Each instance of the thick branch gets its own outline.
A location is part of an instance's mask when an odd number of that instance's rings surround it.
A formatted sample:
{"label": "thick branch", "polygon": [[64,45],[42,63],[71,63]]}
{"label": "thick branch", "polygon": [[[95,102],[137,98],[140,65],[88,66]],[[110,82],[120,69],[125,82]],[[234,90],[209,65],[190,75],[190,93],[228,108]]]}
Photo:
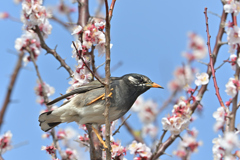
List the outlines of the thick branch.
{"label": "thick branch", "polygon": [[[238,105],[237,106],[238,101],[237,103],[238,97],[238,91],[237,94],[235,96],[232,100],[232,116],[230,120],[229,132],[230,131],[234,131],[235,129],[236,113],[237,113]],[[234,76],[236,80],[239,80],[239,77],[240,69],[237,63],[236,65],[236,69],[235,74]],[[236,16],[234,16],[233,12],[232,14],[232,20],[235,26],[237,26],[237,21]],[[239,58],[240,48],[238,45],[237,50],[237,59]]]}
{"label": "thick branch", "polygon": [[106,30],[105,34],[106,40],[105,46],[106,52],[106,58],[105,63],[106,61],[105,70],[105,76],[106,80],[105,85],[105,94],[106,102],[104,116],[105,116],[106,134],[106,144],[108,148],[106,151],[106,158],[107,160],[111,160],[111,153],[110,136],[110,127],[109,112],[110,104],[111,106],[110,97],[108,96],[110,93],[110,27],[109,10],[108,2],[109,1],[105,0],[106,14]]}
{"label": "thick branch", "polygon": [[87,25],[90,15],[89,14],[88,0],[79,0],[80,4],[78,6],[78,13],[79,11],[78,16],[79,16],[78,19],[77,24],[82,26],[83,27]]}
{"label": "thick branch", "polygon": [[10,101],[11,96],[12,92],[14,86],[18,75],[21,67],[22,65],[21,66],[23,55],[24,57],[24,52],[21,52],[18,56],[18,60],[11,76],[11,79],[9,84],[8,87],[5,99],[1,109],[0,116],[0,128],[1,128],[3,121],[5,112],[7,108]]}
{"label": "thick branch", "polygon": [[65,68],[68,72],[70,76],[70,78],[73,74],[73,72],[70,67],[66,64],[65,60],[64,60],[60,57],[56,51],[56,49],[52,49],[48,47],[44,40],[40,30],[38,26],[36,26],[35,32],[36,32],[40,40],[41,46],[41,47],[47,51],[47,53],[50,53],[51,54],[60,62],[61,66]]}

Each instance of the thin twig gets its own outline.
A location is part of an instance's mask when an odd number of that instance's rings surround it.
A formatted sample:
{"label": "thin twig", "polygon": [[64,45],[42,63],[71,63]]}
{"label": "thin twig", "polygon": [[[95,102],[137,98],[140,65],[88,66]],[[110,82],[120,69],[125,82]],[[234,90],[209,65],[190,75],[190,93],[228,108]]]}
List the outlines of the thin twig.
{"label": "thin twig", "polygon": [[[125,121],[125,124],[124,125],[129,133],[133,136],[134,140],[136,140],[138,142],[144,143],[144,141],[141,136],[136,135],[134,131],[130,125]],[[124,121],[124,117],[121,117],[121,121],[123,122]]]}
{"label": "thin twig", "polygon": [[66,64],[65,59],[64,61],[56,51],[55,49],[52,49],[48,47],[44,40],[40,30],[38,26],[34,26],[37,28],[35,28],[35,32],[36,32],[40,40],[41,46],[41,47],[47,51],[47,53],[53,54],[52,55],[60,62],[61,66],[63,66],[68,72],[70,76],[70,78],[73,74],[73,72],[70,67]]}
{"label": "thin twig", "polygon": [[101,81],[99,77],[94,73],[93,72],[90,68],[86,63],[82,57],[81,53],[81,49],[80,51],[78,51],[76,46],[74,42],[72,41],[73,44],[75,48],[77,53],[80,53],[79,58],[82,60],[84,64],[95,78],[103,85],[105,86],[105,83]]}
{"label": "thin twig", "polygon": [[[29,52],[31,59],[32,63],[33,62],[37,75],[38,78],[40,82],[42,90],[44,100],[44,104],[47,104],[48,102],[48,97],[45,91],[44,85],[45,86],[43,81],[39,72],[38,67],[35,60],[34,56],[30,48],[25,49]],[[49,110],[51,109],[50,106],[47,106]]]}
{"label": "thin twig", "polygon": [[214,68],[213,63],[213,56],[211,52],[210,41],[210,37],[211,37],[209,33],[208,20],[207,13],[207,9],[206,7],[204,12],[205,16],[206,24],[207,40],[207,43],[208,49],[210,60],[210,65],[212,72],[212,76],[214,84],[214,85],[216,92],[217,97],[221,106],[224,107],[225,107],[219,92],[219,86],[218,88],[216,77]]}
{"label": "thin twig", "polygon": [[220,18],[222,17],[218,14],[211,11],[209,11],[207,12]]}
{"label": "thin twig", "polygon": [[5,99],[1,108],[0,117],[0,130],[2,126],[5,113],[6,110],[10,101],[11,96],[13,88],[14,88],[17,77],[22,66],[21,63],[22,65],[22,59],[24,55],[24,52],[21,52],[18,56],[18,60],[12,74],[11,79],[8,86],[7,92],[5,98]]}
{"label": "thin twig", "polygon": [[156,149],[154,153],[153,152],[153,157],[158,153],[156,152],[160,149],[159,148],[161,145],[164,137],[167,132],[167,130],[163,130],[163,134],[162,134],[158,143],[156,146]]}
{"label": "thin twig", "polygon": [[131,113],[127,118],[123,120],[121,124],[117,129],[112,135],[113,136],[117,133],[119,133],[120,128],[123,126],[126,121],[131,115]]}
{"label": "thin twig", "polygon": [[221,68],[227,61],[224,61],[224,62],[214,69],[215,71]]}
{"label": "thin twig", "polygon": [[109,18],[111,22],[111,20],[113,15],[113,11],[115,4],[116,0],[112,0],[112,1],[109,12]]}

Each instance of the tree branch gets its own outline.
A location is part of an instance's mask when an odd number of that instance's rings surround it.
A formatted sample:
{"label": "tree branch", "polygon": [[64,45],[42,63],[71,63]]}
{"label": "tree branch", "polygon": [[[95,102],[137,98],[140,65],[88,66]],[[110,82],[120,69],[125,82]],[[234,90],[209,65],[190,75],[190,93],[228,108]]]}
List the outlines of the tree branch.
{"label": "tree branch", "polygon": [[110,97],[108,96],[110,93],[110,26],[109,11],[108,2],[109,1],[105,0],[106,16],[106,24],[105,28],[106,32],[105,33],[106,41],[105,45],[106,53],[106,58],[105,63],[106,61],[105,70],[105,79],[106,77],[105,84],[105,100],[106,102],[104,114],[105,118],[106,136],[106,144],[108,148],[107,150],[106,148],[106,160],[111,160],[111,153],[110,136],[110,127],[109,112],[110,104],[111,106]]}
{"label": "tree branch", "polygon": [[66,64],[65,60],[62,59],[56,51],[56,49],[52,49],[48,47],[44,40],[40,30],[38,26],[34,26],[37,28],[34,30],[36,32],[40,40],[41,46],[41,47],[47,51],[47,53],[50,53],[51,54],[60,62],[61,66],[65,68],[68,72],[71,78],[73,74],[73,72],[70,67]]}
{"label": "tree branch", "polygon": [[215,89],[216,91],[216,95],[218,99],[221,106],[224,107],[225,107],[219,92],[219,86],[218,88],[216,77],[214,68],[213,63],[213,56],[215,55],[212,55],[211,50],[210,41],[210,37],[211,37],[209,33],[208,20],[207,13],[207,9],[206,7],[204,12],[205,16],[206,24],[207,40],[207,43],[208,49],[210,60],[210,66],[212,73],[212,77],[214,84]]}
{"label": "tree branch", "polygon": [[0,116],[0,129],[1,129],[3,122],[4,116],[7,108],[10,101],[11,96],[17,77],[22,66],[21,63],[22,65],[22,61],[24,54],[23,50],[18,56],[18,60],[11,76],[11,79],[9,84],[8,87],[4,102],[1,109]]}
{"label": "tree branch", "polygon": [[113,136],[117,133],[119,133],[120,128],[123,126],[126,121],[131,115],[131,113],[127,118],[122,121],[122,123],[118,128],[112,135]]}
{"label": "tree branch", "polygon": [[77,24],[82,26],[83,27],[87,25],[90,15],[89,14],[88,0],[79,0],[78,11],[78,19]]}
{"label": "tree branch", "polygon": [[[220,44],[224,31],[224,27],[227,15],[224,10],[222,12],[220,25],[219,28],[218,33],[217,35],[215,44],[212,55],[212,63],[214,67],[216,60],[219,50],[221,46],[221,44]],[[151,158],[151,160],[154,160],[161,156],[165,151],[175,140],[178,136],[179,135],[172,135],[163,143],[162,143],[156,155]],[[197,94],[198,100],[197,100],[190,105],[190,107],[193,114],[197,107],[199,105],[202,98],[207,89],[208,84],[204,85],[202,85],[200,89],[199,89]],[[207,73],[209,76],[210,79],[212,75],[210,64],[210,61],[208,64]]]}

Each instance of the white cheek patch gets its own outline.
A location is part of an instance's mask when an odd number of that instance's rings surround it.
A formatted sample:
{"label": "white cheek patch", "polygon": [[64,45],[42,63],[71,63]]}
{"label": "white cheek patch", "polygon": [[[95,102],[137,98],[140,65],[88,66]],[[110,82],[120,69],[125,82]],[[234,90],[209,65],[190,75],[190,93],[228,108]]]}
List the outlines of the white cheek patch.
{"label": "white cheek patch", "polygon": [[128,79],[130,82],[137,84],[138,82],[139,81],[135,78],[131,76],[129,76]]}

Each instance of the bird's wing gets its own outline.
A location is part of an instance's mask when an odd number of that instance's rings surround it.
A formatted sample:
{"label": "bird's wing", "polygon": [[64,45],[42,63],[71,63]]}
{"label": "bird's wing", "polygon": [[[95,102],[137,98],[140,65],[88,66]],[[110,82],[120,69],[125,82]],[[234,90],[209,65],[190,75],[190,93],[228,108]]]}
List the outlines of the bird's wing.
{"label": "bird's wing", "polygon": [[[85,85],[73,90],[70,92],[57,98],[52,101],[48,103],[47,104],[47,105],[51,105],[57,102],[70,96],[75,94],[84,93],[91,90],[99,88],[104,87],[103,84],[101,84],[98,80],[94,80],[96,81],[93,81]],[[118,77],[111,77],[111,81],[110,82],[111,84],[113,80],[116,80],[120,78]],[[103,82],[105,81],[105,78],[100,80]]]}

